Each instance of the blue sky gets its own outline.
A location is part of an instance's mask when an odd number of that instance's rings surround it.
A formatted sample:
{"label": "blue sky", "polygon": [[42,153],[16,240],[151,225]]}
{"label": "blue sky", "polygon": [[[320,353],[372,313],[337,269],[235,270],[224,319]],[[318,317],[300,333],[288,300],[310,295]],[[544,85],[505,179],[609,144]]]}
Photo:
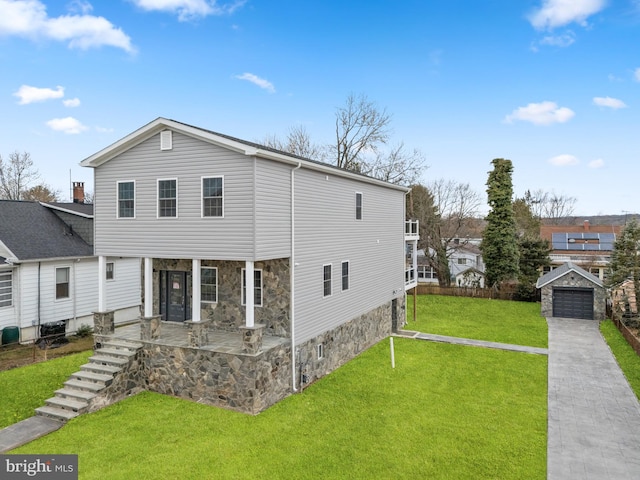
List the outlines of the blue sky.
{"label": "blue sky", "polygon": [[576,215],[616,214],[639,211],[640,134],[640,0],[539,0],[327,1],[99,0],[0,0],[0,154],[5,158],[14,151],[29,151],[44,181],[68,196],[70,176],[92,190],[92,171],[78,166],[80,161],[154,119],[162,116],[252,141],[260,141],[268,135],[284,136],[292,126],[303,125],[317,144],[333,142],[336,112],[349,94],[364,95],[392,115],[393,142],[421,150],[427,162],[422,181],[444,178],[467,183],[483,195],[492,158],[509,158],[514,162],[514,193],[540,189],[577,198]]}

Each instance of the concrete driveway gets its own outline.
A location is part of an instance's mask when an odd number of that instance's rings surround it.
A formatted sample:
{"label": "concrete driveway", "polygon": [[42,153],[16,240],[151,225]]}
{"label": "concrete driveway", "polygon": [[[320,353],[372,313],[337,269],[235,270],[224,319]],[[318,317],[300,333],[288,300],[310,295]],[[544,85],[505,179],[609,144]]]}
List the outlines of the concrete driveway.
{"label": "concrete driveway", "polygon": [[598,321],[557,318],[548,318],[549,333],[548,358],[548,462],[547,478],[551,480],[588,479],[635,480],[640,479],[640,405],[599,330]]}

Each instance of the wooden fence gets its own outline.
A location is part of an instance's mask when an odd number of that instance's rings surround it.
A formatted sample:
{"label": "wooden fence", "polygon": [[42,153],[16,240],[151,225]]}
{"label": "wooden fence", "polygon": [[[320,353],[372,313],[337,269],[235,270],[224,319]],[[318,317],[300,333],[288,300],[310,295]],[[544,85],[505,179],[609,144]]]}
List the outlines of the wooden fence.
{"label": "wooden fence", "polygon": [[636,353],[636,354],[640,356],[640,341],[636,335],[627,327],[623,321],[623,316],[612,308],[609,303],[607,306],[607,315],[618,329],[626,340]]}
{"label": "wooden fence", "polygon": [[435,295],[456,296],[480,298],[509,300],[513,300],[516,293],[516,286],[509,286],[503,287],[499,290],[488,288],[464,287],[442,287],[436,284],[418,284],[417,289],[417,295]]}

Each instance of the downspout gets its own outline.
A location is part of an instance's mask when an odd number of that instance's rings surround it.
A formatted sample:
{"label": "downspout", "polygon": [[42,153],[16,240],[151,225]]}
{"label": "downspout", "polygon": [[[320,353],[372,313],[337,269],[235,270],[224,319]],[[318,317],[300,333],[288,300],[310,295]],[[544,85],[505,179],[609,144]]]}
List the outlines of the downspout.
{"label": "downspout", "polygon": [[38,285],[37,292],[38,290],[37,301],[37,330],[35,336],[36,339],[40,338],[41,315],[41,262],[38,262]]}
{"label": "downspout", "polygon": [[293,392],[297,392],[296,371],[296,355],[295,332],[295,287],[295,228],[295,200],[294,202],[295,186],[294,181],[295,175],[295,171],[301,168],[301,162],[298,162],[297,166],[291,170],[291,242],[290,269],[290,324],[291,346],[291,350],[292,386]]}

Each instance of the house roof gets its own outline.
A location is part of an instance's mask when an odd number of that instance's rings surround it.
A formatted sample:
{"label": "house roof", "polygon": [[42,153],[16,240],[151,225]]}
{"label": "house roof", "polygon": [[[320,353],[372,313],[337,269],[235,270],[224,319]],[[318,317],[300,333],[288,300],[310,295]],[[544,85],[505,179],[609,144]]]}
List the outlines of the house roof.
{"label": "house roof", "polygon": [[567,262],[542,276],[538,280],[536,284],[536,288],[541,288],[559,278],[565,275],[573,272],[574,273],[582,276],[593,283],[601,287],[604,286],[601,280],[597,277],[571,262]]}
{"label": "house roof", "polygon": [[0,241],[13,255],[17,261],[70,257],[84,257],[93,255],[93,249],[85,242],[67,225],[50,210],[37,202],[0,200]]}
{"label": "house roof", "polygon": [[43,206],[68,213],[77,215],[81,217],[89,218],[93,218],[93,204],[78,203],[60,202],[49,202],[47,203],[42,203]]}
{"label": "house roof", "polygon": [[365,175],[339,168],[329,164],[291,154],[269,147],[173,120],[160,117],[135,131],[116,142],[85,159],[80,163],[82,166],[95,168],[164,130],[169,129],[242,154],[281,162],[296,166],[300,164],[307,168],[346,177],[353,178],[357,180],[406,192],[410,191],[410,188],[389,183]]}
{"label": "house roof", "polygon": [[616,239],[620,232],[622,227],[618,225],[592,225],[586,220],[583,225],[543,225],[540,229],[540,235],[542,239],[548,240],[553,249],[553,253],[559,254],[578,251],[585,254],[598,254],[602,252],[608,253],[612,251]]}

